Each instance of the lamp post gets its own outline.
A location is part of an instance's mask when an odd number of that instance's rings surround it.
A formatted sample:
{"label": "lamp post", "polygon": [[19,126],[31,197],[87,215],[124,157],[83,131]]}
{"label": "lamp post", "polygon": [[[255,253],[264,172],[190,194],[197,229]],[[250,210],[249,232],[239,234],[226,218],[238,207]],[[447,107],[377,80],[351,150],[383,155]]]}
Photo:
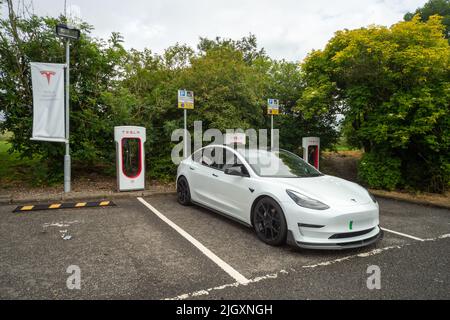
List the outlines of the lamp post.
{"label": "lamp post", "polygon": [[66,25],[62,24],[58,24],[56,27],[56,34],[60,37],[66,39],[66,57],[65,80],[65,139],[66,137],[65,145],[64,168],[64,192],[66,193],[71,191],[71,162],[69,140],[69,118],[70,120],[69,113],[69,91],[70,81],[69,77],[70,67],[70,39],[78,40],[80,36],[80,29],[71,28]]}

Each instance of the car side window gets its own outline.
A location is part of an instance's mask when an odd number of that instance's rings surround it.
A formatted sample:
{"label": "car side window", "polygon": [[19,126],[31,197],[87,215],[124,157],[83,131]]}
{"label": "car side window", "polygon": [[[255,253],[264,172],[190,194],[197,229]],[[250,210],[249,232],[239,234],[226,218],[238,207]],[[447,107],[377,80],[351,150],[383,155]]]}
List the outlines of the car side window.
{"label": "car side window", "polygon": [[222,170],[224,171],[225,169],[238,165],[242,165],[242,169],[244,174],[248,174],[248,171],[245,166],[236,155],[235,153],[229,150],[225,150],[224,155]]}
{"label": "car side window", "polygon": [[192,162],[193,160],[196,163],[201,163],[202,158],[203,150],[199,150],[195,152],[191,155]]}
{"label": "car side window", "polygon": [[205,148],[201,151],[203,152],[200,158],[200,162],[201,164],[212,168],[221,170],[222,165],[219,160],[218,162],[216,159],[216,152],[218,157],[222,151],[223,150],[219,147],[212,147],[208,148]]}
{"label": "car side window", "polygon": [[208,148],[208,150],[204,149],[202,149],[198,151],[194,153],[193,153],[191,157],[194,162],[207,166],[213,166],[215,165],[214,156],[214,151],[211,152]]}
{"label": "car side window", "polygon": [[235,154],[229,150],[225,150],[225,151],[223,154],[224,157],[223,160],[222,170],[224,170],[233,166],[236,164],[237,164],[237,158]]}
{"label": "car side window", "polygon": [[207,166],[211,167],[215,165],[214,160],[210,157],[209,156],[204,154],[201,159],[201,164]]}
{"label": "car side window", "polygon": [[[242,163],[239,159],[234,152],[218,146],[204,148],[196,152],[192,155],[192,160],[197,163],[215,169],[223,171],[226,169]],[[243,173],[248,174],[248,171],[244,165],[243,168]]]}

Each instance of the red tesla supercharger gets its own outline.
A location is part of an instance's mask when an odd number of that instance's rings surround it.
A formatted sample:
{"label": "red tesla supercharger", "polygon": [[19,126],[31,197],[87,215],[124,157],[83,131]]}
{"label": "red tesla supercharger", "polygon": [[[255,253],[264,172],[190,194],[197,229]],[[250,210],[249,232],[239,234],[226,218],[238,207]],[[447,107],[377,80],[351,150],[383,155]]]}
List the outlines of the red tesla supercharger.
{"label": "red tesla supercharger", "polygon": [[120,191],[142,190],[145,189],[145,159],[144,144],[146,140],[146,130],[144,127],[130,126],[119,126],[114,128],[114,135],[116,146],[116,165],[118,189]]}
{"label": "red tesla supercharger", "polygon": [[320,138],[318,137],[303,137],[302,139],[303,155],[303,159],[307,162],[312,165],[316,168],[319,169],[319,162],[320,142]]}

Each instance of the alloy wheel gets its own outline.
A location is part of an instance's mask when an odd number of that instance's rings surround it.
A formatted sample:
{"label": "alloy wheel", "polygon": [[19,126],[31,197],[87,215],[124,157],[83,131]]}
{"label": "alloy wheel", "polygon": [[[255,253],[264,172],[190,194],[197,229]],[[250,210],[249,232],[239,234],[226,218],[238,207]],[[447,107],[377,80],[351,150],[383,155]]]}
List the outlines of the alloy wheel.
{"label": "alloy wheel", "polygon": [[186,205],[190,203],[190,193],[188,184],[187,180],[183,177],[180,177],[177,183],[177,195],[179,203]]}
{"label": "alloy wheel", "polygon": [[281,214],[280,210],[270,201],[264,199],[258,203],[255,209],[255,227],[256,231],[261,238],[266,242],[271,242],[276,241],[279,239],[282,227]]}

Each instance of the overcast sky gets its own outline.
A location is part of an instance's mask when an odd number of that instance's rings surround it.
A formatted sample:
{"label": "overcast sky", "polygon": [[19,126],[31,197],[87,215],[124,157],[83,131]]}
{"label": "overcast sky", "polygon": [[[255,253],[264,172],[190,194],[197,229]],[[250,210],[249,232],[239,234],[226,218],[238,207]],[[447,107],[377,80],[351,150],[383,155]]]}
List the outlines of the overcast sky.
{"label": "overcast sky", "polygon": [[[95,27],[94,35],[105,38],[113,31],[119,32],[124,36],[126,48],[142,49],[146,47],[158,53],[177,42],[195,47],[200,36],[212,38],[217,36],[237,39],[252,33],[256,35],[260,46],[265,48],[270,57],[279,59],[283,58],[295,61],[303,59],[310,50],[323,48],[335,31],[346,28],[352,29],[373,24],[389,26],[402,19],[405,13],[423,5],[427,0],[252,0],[124,0],[67,0],[68,7],[79,14],[86,21]],[[33,0],[34,12],[40,15],[58,16],[64,9],[64,0]]]}

